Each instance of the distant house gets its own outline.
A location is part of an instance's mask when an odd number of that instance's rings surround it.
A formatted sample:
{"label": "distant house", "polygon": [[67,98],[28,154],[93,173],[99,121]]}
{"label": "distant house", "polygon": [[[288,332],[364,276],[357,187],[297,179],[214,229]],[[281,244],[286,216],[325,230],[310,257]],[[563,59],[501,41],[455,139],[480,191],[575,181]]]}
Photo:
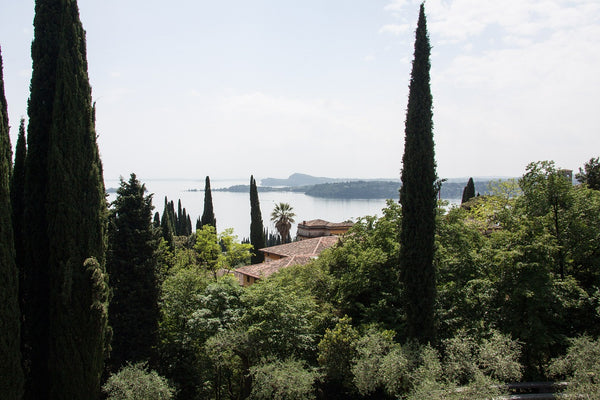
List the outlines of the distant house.
{"label": "distant house", "polygon": [[339,241],[339,237],[335,236],[320,237],[259,249],[265,256],[265,262],[241,267],[233,271],[241,286],[249,286],[255,283],[257,280],[266,278],[284,268],[295,265],[304,265],[317,258],[322,251],[335,245]]}
{"label": "distant house", "polygon": [[297,233],[297,239],[299,241],[313,238],[326,236],[341,235],[345,234],[354,224],[353,222],[348,222],[334,223],[319,219],[304,221],[298,224]]}

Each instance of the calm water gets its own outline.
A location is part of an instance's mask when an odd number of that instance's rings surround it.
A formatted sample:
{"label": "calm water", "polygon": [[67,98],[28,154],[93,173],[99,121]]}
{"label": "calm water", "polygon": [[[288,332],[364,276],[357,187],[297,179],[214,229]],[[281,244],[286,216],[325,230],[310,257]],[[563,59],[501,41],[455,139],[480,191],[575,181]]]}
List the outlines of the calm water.
{"label": "calm water", "polygon": [[[366,215],[381,215],[381,210],[385,205],[385,199],[355,199],[351,200],[341,199],[326,199],[307,196],[301,193],[279,192],[259,192],[259,197],[264,226],[275,233],[274,225],[270,221],[270,215],[276,203],[282,202],[289,203],[296,215],[296,222],[314,219],[322,219],[332,222],[340,222],[348,220],[353,220]],[[240,240],[245,237],[249,237],[250,225],[250,206],[249,193],[218,192],[213,189],[240,184],[249,185],[249,179],[244,181],[238,180],[211,180],[213,206],[219,232],[231,227]],[[156,209],[162,216],[165,195],[175,202],[175,211],[177,211],[177,200],[181,199],[182,205],[191,217],[194,230],[196,220],[203,212],[204,190],[204,179],[200,180],[151,180],[143,181],[149,193],[153,193],[153,203]],[[107,188],[115,188],[119,186],[119,180],[106,180],[105,184]],[[291,233],[293,237],[296,233],[297,224],[293,224]],[[110,194],[109,201],[114,200],[116,195]],[[190,192],[189,189],[200,189],[196,192]]]}

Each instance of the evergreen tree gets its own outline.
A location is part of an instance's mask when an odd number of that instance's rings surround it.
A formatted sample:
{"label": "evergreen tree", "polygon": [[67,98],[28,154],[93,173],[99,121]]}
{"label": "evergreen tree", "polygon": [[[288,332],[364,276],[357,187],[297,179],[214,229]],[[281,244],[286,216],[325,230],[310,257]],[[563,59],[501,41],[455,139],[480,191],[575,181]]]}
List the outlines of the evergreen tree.
{"label": "evergreen tree", "polygon": [[204,208],[203,213],[201,219],[201,226],[210,225],[216,228],[216,221],[213,209],[212,197],[209,177],[207,176],[205,180],[205,189],[204,204]]}
{"label": "evergreen tree", "polygon": [[[25,174],[25,163],[27,150],[26,148],[25,125],[24,118],[21,118],[18,137],[16,146],[15,159],[11,181],[10,193],[11,195],[12,217],[16,261],[17,265],[22,265],[25,256],[24,253],[23,221],[24,215],[24,196]],[[19,297],[20,309],[24,310],[24,296],[22,292],[24,285],[24,279],[23,268],[18,268],[19,282],[19,288],[20,292]],[[23,347],[21,351],[26,351]]]}
{"label": "evergreen tree", "polygon": [[9,120],[8,116],[7,103],[5,95],[3,75],[3,64],[1,52],[1,47],[0,50],[0,113],[2,116],[1,122],[4,126],[1,133],[6,135],[6,139],[1,140],[8,140],[7,145],[3,143],[3,152],[0,156],[8,160],[8,176],[9,182],[12,175],[12,147],[10,142],[9,129]]}
{"label": "evergreen tree", "polygon": [[24,226],[24,288],[25,314],[24,343],[29,369],[25,387],[27,399],[93,399],[98,398],[107,336],[110,332],[107,325],[108,278],[105,271],[106,221],[106,204],[101,162],[96,141],[94,110],[87,72],[85,34],[80,21],[77,3],[73,0],[37,0],[35,6],[31,91],[28,107],[28,151],[25,165]]}
{"label": "evergreen tree", "polygon": [[158,229],[161,226],[160,215],[158,211],[154,214],[153,224],[154,228]]}
{"label": "evergreen tree", "polygon": [[264,230],[260,206],[257,188],[255,179],[251,175],[250,182],[250,197],[251,213],[250,236],[250,242],[253,247],[253,254],[251,260],[251,264],[256,264],[264,261],[264,254],[258,250],[265,247],[265,241]]}
{"label": "evergreen tree", "polygon": [[168,202],[168,209],[169,221],[171,224],[171,230],[173,233],[173,235],[178,235],[177,226],[177,214],[175,214],[174,202],[172,200]]}
{"label": "evergreen tree", "polygon": [[107,269],[111,278],[113,295],[109,307],[109,322],[113,330],[113,336],[111,358],[111,370],[116,371],[129,362],[156,361],[155,350],[158,344],[158,321],[159,317],[157,267],[154,255],[158,247],[158,241],[152,226],[152,195],[145,195],[146,187],[137,180],[136,175],[132,173],[128,182],[122,180],[109,216],[109,251],[107,257]]}
{"label": "evergreen tree", "polygon": [[468,182],[463,191],[461,203],[462,204],[466,203],[466,202],[475,197],[475,189],[474,184],[472,176],[471,178],[469,178]]}
{"label": "evergreen tree", "polygon": [[181,235],[187,236],[191,235],[191,221],[189,217],[185,208],[185,206],[182,211],[182,215],[180,224],[181,226]]}
{"label": "evergreen tree", "polygon": [[184,227],[182,223],[183,223],[183,212],[182,208],[181,201],[182,200],[178,199],[178,209],[177,213],[176,230],[176,234],[179,236],[184,235]]}
{"label": "evergreen tree", "polygon": [[597,158],[592,158],[584,164],[584,169],[579,168],[579,173],[576,174],[576,179],[581,183],[587,184],[589,188],[596,190],[600,190],[600,164],[599,157],[595,157]]}
{"label": "evergreen tree", "polygon": [[192,234],[192,224],[191,219],[189,215],[187,215],[187,234],[188,236]]}
{"label": "evergreen tree", "polygon": [[10,190],[11,196],[12,216],[14,231],[17,259],[22,259],[22,252],[19,248],[22,244],[22,225],[24,197],[25,171],[25,162],[27,151],[26,147],[25,128],[25,120],[21,117],[16,147],[15,158],[11,180]]}
{"label": "evergreen tree", "polygon": [[434,316],[434,307],[436,295],[436,275],[433,263],[436,205],[436,166],[434,158],[432,99],[430,88],[430,45],[427,32],[424,5],[421,3],[415,43],[405,127],[405,140],[400,197],[402,208],[400,271],[407,317],[407,335],[424,343],[435,341]]}
{"label": "evergreen tree", "polygon": [[171,218],[169,210],[170,206],[166,195],[164,201],[164,206],[160,225],[163,239],[166,241],[170,249],[174,249],[174,242],[173,235],[174,237],[173,227],[173,223],[171,222]]}
{"label": "evergreen tree", "polygon": [[10,186],[12,159],[12,152],[9,134],[7,107],[4,91],[2,56],[0,51],[0,325],[1,329],[0,336],[0,391],[3,399],[21,399],[23,392],[23,371],[21,367],[20,338],[20,312],[18,296],[18,273],[16,264],[11,211]]}

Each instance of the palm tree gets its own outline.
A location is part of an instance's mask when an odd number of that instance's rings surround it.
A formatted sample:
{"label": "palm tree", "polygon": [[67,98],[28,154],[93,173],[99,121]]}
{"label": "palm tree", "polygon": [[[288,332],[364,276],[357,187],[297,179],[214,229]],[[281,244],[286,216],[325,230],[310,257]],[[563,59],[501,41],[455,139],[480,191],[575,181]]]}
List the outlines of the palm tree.
{"label": "palm tree", "polygon": [[287,203],[277,203],[271,215],[271,221],[275,223],[275,228],[279,231],[281,238],[283,244],[289,242],[290,235],[289,234],[291,226],[294,221],[295,214],[292,210],[294,209]]}

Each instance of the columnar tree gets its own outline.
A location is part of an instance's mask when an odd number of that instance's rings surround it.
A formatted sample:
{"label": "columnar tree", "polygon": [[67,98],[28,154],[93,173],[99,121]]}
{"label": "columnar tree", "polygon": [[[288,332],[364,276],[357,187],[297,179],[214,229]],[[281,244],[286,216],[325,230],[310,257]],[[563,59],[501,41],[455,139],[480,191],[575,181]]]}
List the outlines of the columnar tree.
{"label": "columnar tree", "polygon": [[265,247],[265,241],[264,230],[256,182],[252,175],[250,181],[250,197],[251,213],[250,236],[250,242],[254,248],[251,260],[252,264],[260,263],[264,261],[264,254],[258,251],[260,249]]}
{"label": "columnar tree", "polygon": [[22,245],[23,243],[22,224],[24,208],[25,163],[26,153],[25,120],[21,117],[16,147],[10,190],[11,196],[12,216],[15,241],[15,247],[17,260],[22,259],[23,255]]}
{"label": "columnar tree", "polygon": [[212,197],[209,177],[207,176],[205,180],[205,189],[204,204],[204,208],[203,213],[201,219],[201,226],[210,225],[216,228],[216,220],[213,209]]}
{"label": "columnar tree", "polygon": [[152,195],[145,195],[146,187],[137,180],[136,175],[132,173],[128,182],[122,180],[109,216],[109,250],[107,258],[107,269],[110,275],[113,295],[109,307],[109,322],[113,330],[111,361],[112,370],[116,371],[128,362],[155,361],[155,350],[158,344],[158,321],[159,317],[158,300],[159,293],[155,253],[158,247],[158,238],[152,226]]}
{"label": "columnar tree", "polygon": [[161,230],[163,238],[172,250],[174,247],[174,238],[173,240],[174,233],[173,228],[173,224],[169,210],[169,203],[166,195],[164,201],[164,206],[161,220],[160,221]]}
{"label": "columnar tree", "polygon": [[462,197],[461,204],[465,203],[470,200],[470,199],[475,197],[475,189],[474,184],[472,176],[468,181],[463,191]]}
{"label": "columnar tree", "polygon": [[[12,212],[12,218],[16,261],[17,265],[22,265],[24,258],[24,238],[23,234],[24,202],[25,168],[26,153],[25,120],[21,118],[15,153],[15,158],[11,180],[10,189]],[[24,279],[23,268],[18,268],[19,282],[19,296],[20,310],[24,309],[23,297]],[[22,351],[26,350],[22,347]]]}
{"label": "columnar tree", "polygon": [[423,343],[434,341],[435,337],[434,320],[434,308],[436,293],[436,275],[433,263],[436,205],[436,167],[434,156],[432,98],[430,87],[430,45],[426,25],[426,19],[423,5],[421,3],[416,35],[405,126],[405,141],[401,179],[400,201],[402,208],[400,263],[400,277],[403,284],[404,302],[406,308],[408,337],[416,339]]}
{"label": "columnar tree", "polygon": [[25,330],[24,337],[29,369],[26,384],[26,399],[82,398],[93,399],[98,397],[105,353],[105,341],[107,333],[108,280],[105,269],[106,223],[106,204],[101,162],[96,141],[94,110],[87,71],[85,33],[80,21],[76,0],[37,0],[35,6],[31,91],[28,108],[28,151],[25,168],[24,261]]}
{"label": "columnar tree", "polygon": [[16,265],[11,211],[10,188],[10,181],[12,161],[6,100],[4,93],[2,58],[0,51],[0,325],[2,329],[0,333],[0,381],[0,392],[5,399],[21,399],[23,392],[23,372],[21,366],[20,339],[20,313],[18,297],[18,274]]}

